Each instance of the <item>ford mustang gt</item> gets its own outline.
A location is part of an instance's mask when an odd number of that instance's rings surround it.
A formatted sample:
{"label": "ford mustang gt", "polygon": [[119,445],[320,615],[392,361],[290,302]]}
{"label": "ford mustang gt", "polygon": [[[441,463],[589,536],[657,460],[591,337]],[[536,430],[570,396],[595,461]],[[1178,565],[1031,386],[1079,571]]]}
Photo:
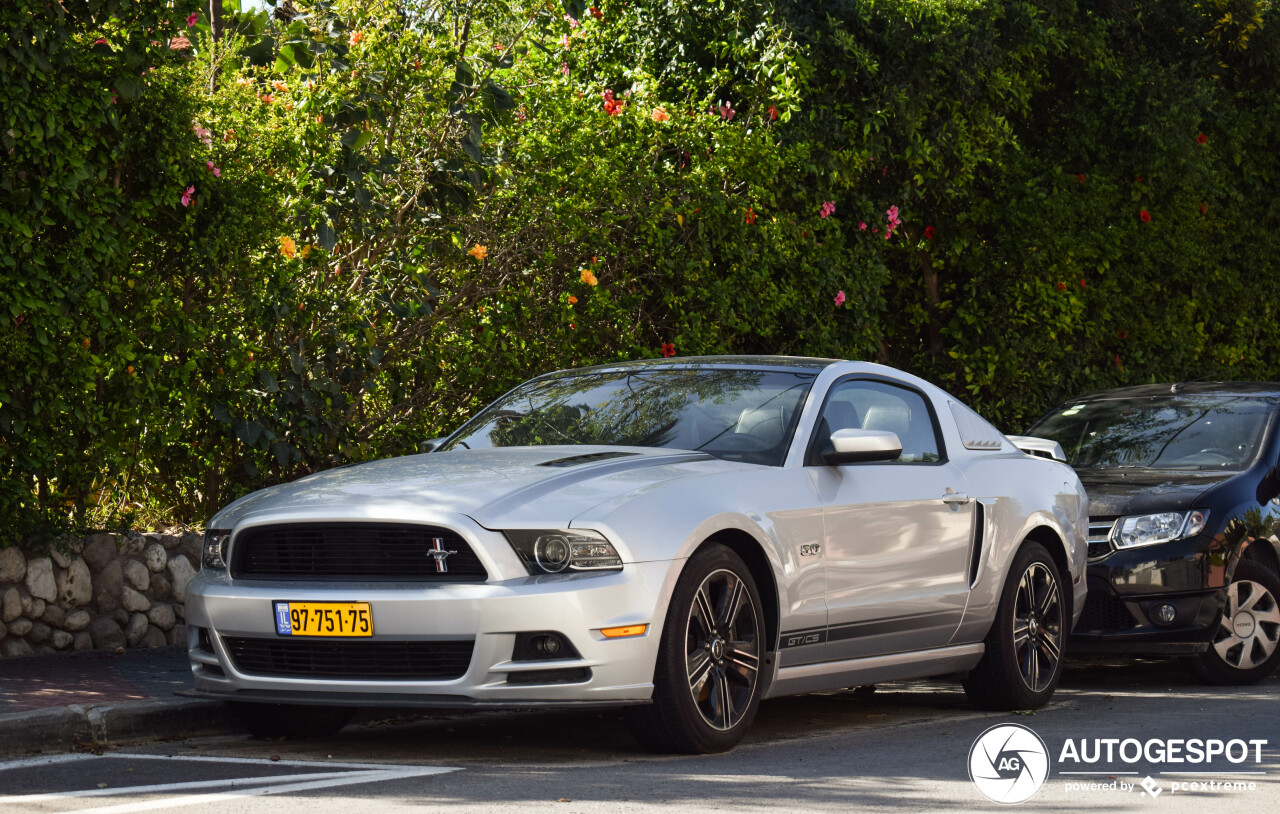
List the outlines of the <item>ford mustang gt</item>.
{"label": "ford mustang gt", "polygon": [[616,364],[547,374],[515,387],[426,453],[334,469],[248,495],[217,513],[207,529],[201,575],[188,587],[187,617],[196,694],[229,701],[255,734],[315,734],[340,729],[356,706],[622,707],[638,739],[649,748],[681,752],[723,751],[738,743],[764,698],[920,677],[957,676],[973,704],[988,709],[1031,709],[1050,699],[1061,671],[1063,645],[1083,607],[1088,509],[1081,482],[1066,464],[1025,453],[962,402],[913,375],[870,363],[776,357],[706,357]]}

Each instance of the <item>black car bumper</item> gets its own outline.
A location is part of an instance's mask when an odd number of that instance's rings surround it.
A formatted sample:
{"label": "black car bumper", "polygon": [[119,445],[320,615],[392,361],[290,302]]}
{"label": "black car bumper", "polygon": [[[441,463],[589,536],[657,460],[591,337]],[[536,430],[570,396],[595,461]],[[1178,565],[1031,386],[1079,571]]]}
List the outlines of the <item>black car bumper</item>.
{"label": "black car bumper", "polygon": [[1083,613],[1068,645],[1072,653],[1144,653],[1185,654],[1205,651],[1215,634],[1225,595],[1225,559],[1211,538],[1202,535],[1185,540],[1112,552],[1107,556],[1091,562],[1087,569],[1088,594]]}

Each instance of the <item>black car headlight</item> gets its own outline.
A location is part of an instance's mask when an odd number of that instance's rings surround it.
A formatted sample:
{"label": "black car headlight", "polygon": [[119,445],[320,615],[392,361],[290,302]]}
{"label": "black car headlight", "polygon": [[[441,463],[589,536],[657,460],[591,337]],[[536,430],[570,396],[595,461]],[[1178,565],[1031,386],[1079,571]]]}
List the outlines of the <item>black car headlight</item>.
{"label": "black car headlight", "polygon": [[201,565],[203,569],[215,571],[223,571],[227,570],[226,553],[227,545],[231,537],[231,530],[224,530],[210,529],[205,532],[203,547],[203,553]]}
{"label": "black car headlight", "polygon": [[1112,541],[1117,549],[1125,549],[1167,542],[1192,536],[1201,532],[1207,523],[1208,511],[1194,510],[1187,512],[1170,512],[1124,517],[1116,524],[1112,536]]}
{"label": "black car headlight", "polygon": [[598,532],[587,530],[508,530],[503,532],[521,559],[531,575],[587,571],[620,570],[623,566],[622,560],[612,545]]}

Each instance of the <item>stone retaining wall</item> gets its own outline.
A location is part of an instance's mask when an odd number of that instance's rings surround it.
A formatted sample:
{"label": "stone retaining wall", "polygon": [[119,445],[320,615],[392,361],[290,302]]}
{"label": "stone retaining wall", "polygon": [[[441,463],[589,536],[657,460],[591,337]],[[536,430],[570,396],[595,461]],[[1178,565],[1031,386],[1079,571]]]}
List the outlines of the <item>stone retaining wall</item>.
{"label": "stone retaining wall", "polygon": [[148,647],[186,643],[185,599],[187,583],[198,571],[203,537],[194,531],[175,535],[131,532],[124,534],[97,533],[74,541],[47,557],[27,557],[15,547],[0,549],[0,656],[14,657],[70,650],[119,650],[126,647]]}

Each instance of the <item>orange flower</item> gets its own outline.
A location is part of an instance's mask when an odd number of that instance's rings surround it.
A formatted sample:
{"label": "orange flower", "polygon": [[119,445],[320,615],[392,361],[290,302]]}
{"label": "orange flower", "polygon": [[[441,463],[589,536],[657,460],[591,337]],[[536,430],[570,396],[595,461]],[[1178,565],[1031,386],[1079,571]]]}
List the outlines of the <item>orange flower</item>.
{"label": "orange flower", "polygon": [[126,367],[126,371],[128,375],[134,375],[135,371],[134,366],[130,365]]}
{"label": "orange flower", "polygon": [[659,123],[669,121],[670,116],[663,107],[655,107],[651,115],[654,121]]}
{"label": "orange flower", "polygon": [[580,278],[582,282],[590,286],[594,287],[598,285],[598,280],[592,271],[588,269],[582,269],[580,273]]}
{"label": "orange flower", "polygon": [[478,260],[482,261],[486,259],[487,255],[487,247],[476,243],[467,253],[467,254]]}
{"label": "orange flower", "polygon": [[350,35],[349,40],[349,45],[352,46],[358,45],[363,39],[364,37],[363,33],[359,31],[355,31]]}
{"label": "orange flower", "polygon": [[274,89],[278,92],[287,92],[288,88],[286,83],[280,80],[273,80],[271,84]]}
{"label": "orange flower", "polygon": [[270,103],[274,102],[274,97],[270,94],[261,94],[260,98],[262,102],[270,104]]}
{"label": "orange flower", "polygon": [[280,245],[280,253],[288,259],[293,259],[297,252],[296,242],[290,236],[282,236],[278,238]]}
{"label": "orange flower", "polygon": [[[578,302],[578,298],[576,296],[570,295],[567,300],[570,305],[574,305]],[[86,348],[87,346],[87,339],[86,341]]]}

